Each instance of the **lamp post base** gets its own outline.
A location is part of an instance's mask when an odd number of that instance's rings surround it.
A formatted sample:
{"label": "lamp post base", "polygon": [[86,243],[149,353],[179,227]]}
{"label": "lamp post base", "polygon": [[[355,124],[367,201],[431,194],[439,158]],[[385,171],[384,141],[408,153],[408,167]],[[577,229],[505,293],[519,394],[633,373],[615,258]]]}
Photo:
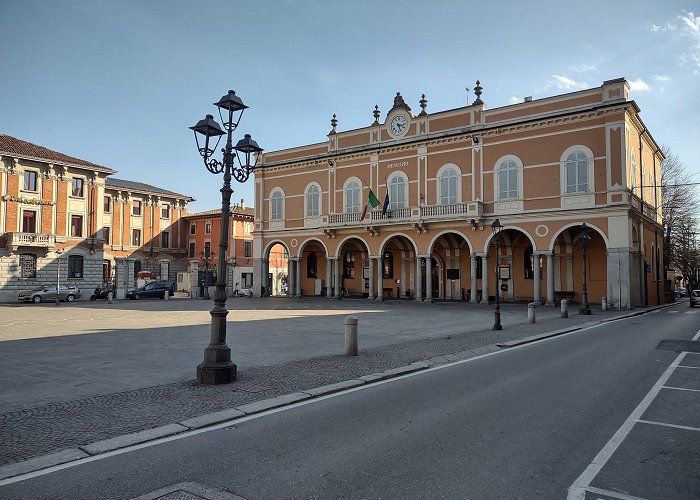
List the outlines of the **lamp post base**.
{"label": "lamp post base", "polygon": [[237,370],[237,366],[232,361],[221,363],[212,363],[204,362],[197,366],[197,382],[206,385],[216,385],[232,383],[236,380]]}
{"label": "lamp post base", "polygon": [[590,308],[589,309],[587,305],[586,307],[581,307],[579,310],[579,315],[590,315],[592,314]]}
{"label": "lamp post base", "polygon": [[500,312],[496,312],[495,315],[495,320],[492,330],[502,330],[502,327],[500,319]]}

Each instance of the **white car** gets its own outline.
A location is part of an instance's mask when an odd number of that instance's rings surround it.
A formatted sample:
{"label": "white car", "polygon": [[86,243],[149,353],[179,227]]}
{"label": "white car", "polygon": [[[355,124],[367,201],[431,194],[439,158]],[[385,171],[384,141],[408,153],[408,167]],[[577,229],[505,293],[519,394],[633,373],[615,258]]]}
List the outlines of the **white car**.
{"label": "white car", "polygon": [[690,307],[695,307],[696,305],[700,305],[700,290],[693,290],[690,294]]}

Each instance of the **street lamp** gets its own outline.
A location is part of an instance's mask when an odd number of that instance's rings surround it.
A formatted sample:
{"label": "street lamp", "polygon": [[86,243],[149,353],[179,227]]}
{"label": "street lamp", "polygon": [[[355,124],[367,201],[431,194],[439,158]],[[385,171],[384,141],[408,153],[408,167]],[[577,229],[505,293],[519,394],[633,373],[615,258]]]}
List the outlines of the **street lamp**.
{"label": "street lamp", "polygon": [[[500,234],[504,227],[497,218],[491,225],[493,234],[495,239],[496,248],[495,267],[496,308],[494,314],[494,321],[493,330],[502,330],[502,327],[500,317],[499,270],[500,238]],[[488,295],[488,290],[485,290],[486,294]]]}
{"label": "street lamp", "polygon": [[200,259],[205,265],[205,275],[204,282],[203,299],[208,300],[210,299],[208,288],[209,286],[209,265],[215,258],[215,252],[209,250],[207,247],[205,250],[200,252]]}
{"label": "street lamp", "polygon": [[[248,133],[233,148],[232,141],[232,133],[237,127],[243,112],[247,107],[232,89],[215,104],[218,109],[225,131],[221,128],[212,115],[208,115],[194,126],[190,128],[194,133],[198,149],[207,170],[214,174],[223,173],[222,202],[219,249],[216,289],[213,307],[211,311],[211,340],[204,352],[204,360],[197,368],[197,382],[204,384],[221,384],[233,382],[236,378],[237,366],[231,361],[230,350],[226,343],[226,317],[228,313],[225,306],[226,300],[226,256],[228,245],[228,237],[230,202],[232,192],[231,183],[232,176],[240,183],[246,182],[253,170],[262,150]],[[211,158],[223,135],[228,136],[221,161]],[[204,136],[204,146],[200,145],[198,134]],[[211,139],[216,139],[216,144],[210,148]],[[228,113],[225,120],[222,114],[224,111]],[[234,163],[237,158],[238,166]]]}
{"label": "street lamp", "polygon": [[56,250],[57,260],[57,293],[55,303],[56,306],[59,306],[60,302],[60,257],[64,252],[65,251],[58,249],[60,250]]}
{"label": "street lamp", "polygon": [[581,315],[591,315],[591,311],[588,304],[588,295],[586,279],[586,260],[587,242],[592,238],[587,234],[589,227],[583,222],[579,235],[579,239],[581,243],[582,259],[582,303],[578,313]]}

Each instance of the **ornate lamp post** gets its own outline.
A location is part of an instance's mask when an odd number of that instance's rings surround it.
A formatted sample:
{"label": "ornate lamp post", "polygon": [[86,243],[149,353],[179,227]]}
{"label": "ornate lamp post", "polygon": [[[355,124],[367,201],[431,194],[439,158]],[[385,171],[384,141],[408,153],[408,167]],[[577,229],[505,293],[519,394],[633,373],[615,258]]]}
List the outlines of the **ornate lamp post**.
{"label": "ornate lamp post", "polygon": [[200,259],[205,265],[205,274],[204,285],[203,298],[208,301],[210,298],[208,290],[209,284],[209,265],[215,258],[215,252],[211,251],[207,248],[205,250],[200,252]]}
{"label": "ornate lamp post", "polygon": [[[497,218],[491,225],[495,240],[496,249],[495,264],[495,277],[496,299],[496,306],[494,314],[494,321],[493,330],[502,330],[500,315],[500,304],[499,281],[499,266],[500,244],[500,234],[504,227]],[[488,297],[488,290],[485,290],[486,293]]]}
{"label": "ornate lamp post", "polygon": [[581,315],[591,315],[591,311],[588,304],[588,295],[586,279],[586,262],[587,242],[592,238],[587,234],[588,230],[588,226],[583,222],[579,235],[579,239],[581,243],[582,259],[582,303],[578,313]]}
{"label": "ornate lamp post", "polygon": [[[225,306],[226,300],[226,256],[228,244],[230,201],[232,193],[231,182],[232,175],[240,184],[246,182],[253,170],[262,150],[248,133],[233,147],[232,142],[232,133],[237,127],[243,112],[247,107],[232,89],[215,104],[218,108],[225,131],[221,128],[212,115],[208,115],[191,128],[194,132],[198,150],[203,159],[205,167],[213,174],[223,173],[222,203],[216,289],[213,307],[211,311],[211,340],[204,353],[204,360],[197,368],[197,382],[208,385],[230,383],[236,379],[237,366],[231,361],[230,350],[226,343],[226,317],[228,313]],[[227,136],[226,146],[222,149],[223,161],[211,159],[223,135]],[[204,136],[204,146],[200,145],[198,134]],[[211,139],[216,139],[216,145],[210,146]],[[222,111],[227,115],[225,119]],[[237,167],[234,160],[238,160]]]}

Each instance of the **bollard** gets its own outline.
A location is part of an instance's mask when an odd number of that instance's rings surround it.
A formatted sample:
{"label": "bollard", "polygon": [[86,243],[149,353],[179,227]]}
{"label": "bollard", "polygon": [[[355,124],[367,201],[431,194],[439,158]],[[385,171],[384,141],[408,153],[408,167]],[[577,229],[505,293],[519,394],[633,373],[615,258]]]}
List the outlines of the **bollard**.
{"label": "bollard", "polygon": [[357,317],[353,316],[347,316],[345,322],[345,356],[358,356],[358,346],[357,329],[358,321]]}
{"label": "bollard", "polygon": [[533,302],[528,304],[528,322],[532,324],[536,323],[536,316],[535,312],[536,308],[536,303]]}
{"label": "bollard", "polygon": [[108,304],[112,304],[113,302],[113,293],[114,292],[110,291],[107,296],[108,298]]}
{"label": "bollard", "polygon": [[568,299],[565,299],[561,300],[561,317],[564,318],[568,318]]}
{"label": "bollard", "polygon": [[606,297],[602,297],[601,303],[601,307],[602,311],[606,311],[607,309],[607,299]]}
{"label": "bollard", "polygon": [[169,292],[167,289],[164,293],[164,300],[167,301],[169,300]]}

